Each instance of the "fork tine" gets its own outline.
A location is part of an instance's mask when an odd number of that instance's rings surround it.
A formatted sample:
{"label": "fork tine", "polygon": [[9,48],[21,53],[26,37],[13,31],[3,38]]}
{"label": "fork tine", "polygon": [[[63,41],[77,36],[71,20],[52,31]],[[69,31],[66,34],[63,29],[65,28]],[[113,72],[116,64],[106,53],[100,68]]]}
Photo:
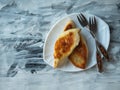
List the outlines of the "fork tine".
{"label": "fork tine", "polygon": [[91,31],[93,28],[93,20],[91,16]]}
{"label": "fork tine", "polygon": [[89,19],[89,28],[91,31],[91,23],[92,25],[91,20],[91,16]]}
{"label": "fork tine", "polygon": [[83,25],[81,19],[80,21],[80,16],[77,16],[77,18],[80,24]]}
{"label": "fork tine", "polygon": [[83,25],[84,25],[84,20],[82,16],[81,17],[81,13],[79,16]]}
{"label": "fork tine", "polygon": [[88,23],[85,17],[81,12],[78,16],[77,14],[77,18],[80,24],[84,27],[88,25]]}
{"label": "fork tine", "polygon": [[93,16],[92,19],[92,25],[93,29],[92,27],[93,31],[95,31],[95,24]]}
{"label": "fork tine", "polygon": [[97,31],[97,24],[95,16],[94,17],[94,22],[95,28]]}
{"label": "fork tine", "polygon": [[88,23],[84,15],[81,13],[82,20],[83,19],[86,23],[87,25]]}
{"label": "fork tine", "polygon": [[94,15],[94,21],[96,25],[96,19]]}
{"label": "fork tine", "polygon": [[92,19],[93,23],[92,22],[93,26],[93,31],[95,32],[97,29],[97,25],[95,17],[92,18],[93,20]]}
{"label": "fork tine", "polygon": [[94,22],[94,18],[92,16],[92,21],[93,27],[95,23]]}
{"label": "fork tine", "polygon": [[83,23],[84,22],[85,24],[84,16],[83,18],[82,14],[79,15]]}

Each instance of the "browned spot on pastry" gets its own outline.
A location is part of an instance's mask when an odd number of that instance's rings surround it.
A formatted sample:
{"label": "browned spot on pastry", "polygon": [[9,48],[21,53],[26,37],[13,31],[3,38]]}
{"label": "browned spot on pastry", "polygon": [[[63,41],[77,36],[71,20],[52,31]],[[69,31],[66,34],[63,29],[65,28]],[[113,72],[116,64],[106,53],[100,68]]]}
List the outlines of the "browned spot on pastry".
{"label": "browned spot on pastry", "polygon": [[69,58],[72,63],[77,67],[84,69],[86,68],[87,61],[88,57],[88,49],[85,41],[83,37],[81,37],[81,40],[79,44],[73,51],[68,58]]}
{"label": "browned spot on pastry", "polygon": [[70,51],[70,47],[72,46],[74,42],[73,37],[73,33],[71,31],[69,34],[64,37],[60,38],[57,42],[56,40],[55,47],[55,51],[56,51],[58,52],[54,54],[54,58],[60,58],[62,54],[66,53]]}

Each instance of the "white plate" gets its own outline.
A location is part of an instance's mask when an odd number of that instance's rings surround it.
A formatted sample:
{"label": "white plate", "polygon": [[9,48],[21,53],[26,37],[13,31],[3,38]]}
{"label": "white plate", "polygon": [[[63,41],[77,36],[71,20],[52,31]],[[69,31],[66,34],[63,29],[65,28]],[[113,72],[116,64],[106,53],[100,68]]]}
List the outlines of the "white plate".
{"label": "white plate", "polygon": [[[66,71],[70,72],[81,71],[88,69],[92,67],[96,64],[96,48],[95,41],[91,35],[88,31],[87,28],[83,28],[79,23],[76,16],[79,14],[77,13],[73,13],[75,14],[71,14],[65,17],[60,20],[55,24],[53,26],[49,32],[47,38],[46,38],[43,50],[43,55],[44,61],[48,64],[53,67],[54,56],[53,58],[54,45],[56,40],[60,34],[61,33],[62,33],[65,26],[67,22],[71,19],[74,21],[77,27],[82,29],[81,32],[84,37],[86,40],[88,46],[89,54],[88,63],[86,69],[82,69],[75,67],[68,59],[68,61],[65,65],[60,68],[58,68],[59,70]],[[110,37],[109,27],[103,20],[96,16],[96,18],[98,25],[98,30],[96,34],[97,34],[97,38],[106,49],[107,49],[109,45]],[[94,16],[94,15],[86,13],[83,13],[87,19],[88,21],[89,17]]]}

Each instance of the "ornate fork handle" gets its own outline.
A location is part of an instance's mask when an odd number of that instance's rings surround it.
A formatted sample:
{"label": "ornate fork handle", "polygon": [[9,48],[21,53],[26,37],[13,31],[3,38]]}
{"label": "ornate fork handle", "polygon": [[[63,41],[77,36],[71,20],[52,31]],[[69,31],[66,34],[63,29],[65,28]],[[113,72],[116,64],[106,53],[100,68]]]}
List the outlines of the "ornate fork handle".
{"label": "ornate fork handle", "polygon": [[[91,34],[94,38],[99,49],[102,54],[107,60],[108,61],[109,61],[109,57],[108,53],[104,47],[97,39],[95,35],[91,30],[90,32]],[[87,26],[87,28],[88,28],[88,27]]]}
{"label": "ornate fork handle", "polygon": [[[100,50],[99,47],[98,43],[99,43],[95,35],[91,30],[90,32],[91,34],[95,40],[96,44],[96,57],[98,70],[101,74],[103,71],[103,67],[101,54],[99,50]],[[100,43],[100,45],[101,45],[101,44]]]}
{"label": "ornate fork handle", "polygon": [[97,41],[96,41],[99,48],[99,49],[103,55],[107,60],[108,62],[110,59],[108,53],[101,43],[100,43]]}
{"label": "ornate fork handle", "polygon": [[103,72],[103,68],[101,55],[98,50],[98,49],[97,47],[96,56],[96,57],[98,69],[100,73]]}

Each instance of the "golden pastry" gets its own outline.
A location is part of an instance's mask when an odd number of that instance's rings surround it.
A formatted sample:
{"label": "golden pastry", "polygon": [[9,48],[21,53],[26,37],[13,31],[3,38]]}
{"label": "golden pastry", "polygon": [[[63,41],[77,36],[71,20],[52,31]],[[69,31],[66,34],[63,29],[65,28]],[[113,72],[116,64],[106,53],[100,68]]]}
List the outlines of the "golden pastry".
{"label": "golden pastry", "polygon": [[79,43],[80,38],[79,35],[80,30],[76,28],[75,29],[71,29],[67,31],[66,31],[61,34],[60,35],[56,41],[54,47],[54,68],[60,67],[61,66],[65,63],[67,59],[66,59],[72,52]]}
{"label": "golden pastry", "polygon": [[[85,40],[83,36],[80,34],[80,40],[79,44],[73,51],[69,56],[68,59],[69,57],[69,59],[72,63],[73,64],[77,67],[82,68],[80,69],[85,69],[87,64],[88,56],[88,48]],[[67,31],[70,31],[68,30],[76,27],[75,26],[75,25],[73,21],[69,21],[71,22],[67,23],[66,27],[64,29],[65,33]],[[69,26],[69,29],[68,28]]]}
{"label": "golden pastry", "polygon": [[70,57],[68,57],[71,62],[77,67],[84,69],[86,68],[88,57],[88,50],[86,42],[82,35],[80,35],[80,40],[79,44],[73,51],[69,56]]}
{"label": "golden pastry", "polygon": [[65,27],[64,30],[65,31],[69,29],[76,28],[76,27],[75,23],[71,20],[69,21],[68,22]]}

